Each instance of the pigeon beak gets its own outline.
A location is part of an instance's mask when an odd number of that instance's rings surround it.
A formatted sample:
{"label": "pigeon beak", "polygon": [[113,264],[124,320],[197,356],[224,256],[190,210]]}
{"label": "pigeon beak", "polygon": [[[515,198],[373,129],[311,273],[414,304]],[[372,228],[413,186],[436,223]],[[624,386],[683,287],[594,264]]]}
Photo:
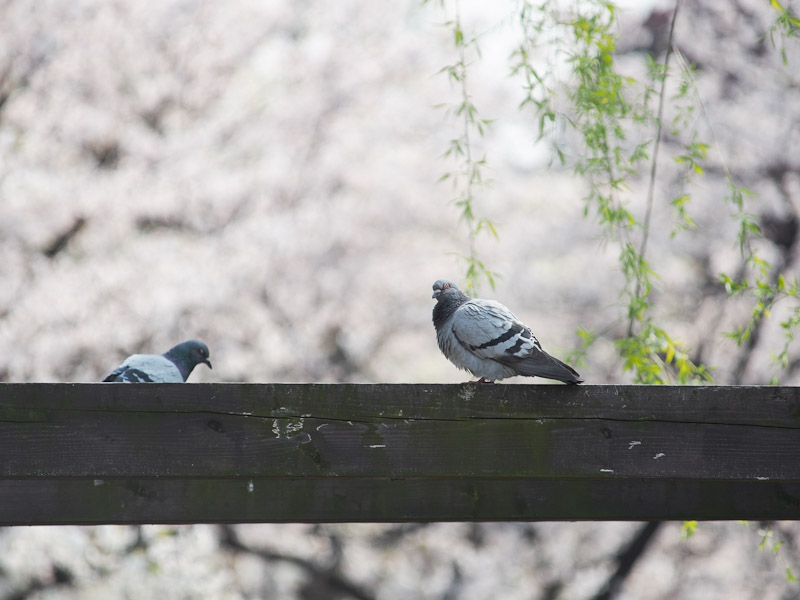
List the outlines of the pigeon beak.
{"label": "pigeon beak", "polygon": [[210,360],[207,359],[203,361],[210,369],[213,369],[212,365],[210,361]]}
{"label": "pigeon beak", "polygon": [[441,290],[435,290],[432,295],[432,299],[437,299],[441,292],[439,291]]}

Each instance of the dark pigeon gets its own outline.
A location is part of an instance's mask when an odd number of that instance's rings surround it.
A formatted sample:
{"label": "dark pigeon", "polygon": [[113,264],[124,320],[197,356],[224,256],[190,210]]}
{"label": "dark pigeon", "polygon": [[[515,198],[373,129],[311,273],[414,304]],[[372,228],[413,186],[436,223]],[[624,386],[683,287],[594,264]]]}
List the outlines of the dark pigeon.
{"label": "dark pigeon", "polygon": [[518,375],[552,379],[571,384],[578,384],[584,382],[579,374],[569,366],[545,352],[534,335],[506,306],[493,300],[471,299],[449,280],[438,280],[433,285],[433,297],[437,302],[433,310],[433,321],[437,334],[438,345],[445,356],[460,369],[465,370],[480,378],[476,383],[486,383]]}
{"label": "dark pigeon", "polygon": [[137,354],[129,356],[123,363],[104,378],[102,382],[143,383],[147,382],[162,383],[181,383],[185,382],[196,365],[202,363],[212,368],[209,358],[209,350],[205,343],[195,340],[190,340],[175,346],[163,355],[147,354]]}

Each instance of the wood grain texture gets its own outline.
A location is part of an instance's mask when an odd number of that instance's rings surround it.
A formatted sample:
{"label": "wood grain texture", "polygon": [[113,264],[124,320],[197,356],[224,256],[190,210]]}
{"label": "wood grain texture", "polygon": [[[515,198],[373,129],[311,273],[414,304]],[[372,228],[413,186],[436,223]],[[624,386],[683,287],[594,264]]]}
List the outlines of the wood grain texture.
{"label": "wood grain texture", "polygon": [[0,524],[285,521],[313,522],[336,521],[607,519],[795,519],[800,517],[800,397],[799,388],[502,385],[210,384],[0,384]]}
{"label": "wood grain texture", "polygon": [[481,479],[473,478],[336,478],[171,478],[90,480],[81,478],[0,481],[0,525],[41,524],[86,524],[292,522],[522,521],[585,520],[729,520],[733,519],[766,520],[798,518],[800,490],[799,482],[762,482],[642,480]]}

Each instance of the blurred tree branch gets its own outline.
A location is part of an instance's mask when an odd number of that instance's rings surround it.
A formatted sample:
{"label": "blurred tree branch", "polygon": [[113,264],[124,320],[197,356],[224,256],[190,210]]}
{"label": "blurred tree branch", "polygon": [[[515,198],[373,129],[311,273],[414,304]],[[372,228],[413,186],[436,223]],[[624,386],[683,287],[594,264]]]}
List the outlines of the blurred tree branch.
{"label": "blurred tree branch", "polygon": [[234,528],[229,525],[221,525],[220,530],[220,546],[234,553],[240,552],[257,556],[267,563],[279,561],[289,563],[298,567],[304,571],[311,580],[305,589],[314,590],[313,594],[305,595],[306,600],[318,599],[322,600],[342,595],[359,600],[374,600],[374,596],[355,583],[335,571],[335,568],[325,569],[301,557],[284,554],[263,549],[252,548],[241,542]]}

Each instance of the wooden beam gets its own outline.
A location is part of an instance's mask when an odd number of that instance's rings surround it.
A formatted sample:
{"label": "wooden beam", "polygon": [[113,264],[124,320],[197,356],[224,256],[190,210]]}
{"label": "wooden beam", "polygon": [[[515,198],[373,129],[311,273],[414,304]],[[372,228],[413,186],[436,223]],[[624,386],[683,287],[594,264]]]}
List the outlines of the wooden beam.
{"label": "wooden beam", "polygon": [[285,522],[479,520],[800,519],[800,388],[740,387],[492,385],[221,384],[0,384],[0,524],[91,523]]}

